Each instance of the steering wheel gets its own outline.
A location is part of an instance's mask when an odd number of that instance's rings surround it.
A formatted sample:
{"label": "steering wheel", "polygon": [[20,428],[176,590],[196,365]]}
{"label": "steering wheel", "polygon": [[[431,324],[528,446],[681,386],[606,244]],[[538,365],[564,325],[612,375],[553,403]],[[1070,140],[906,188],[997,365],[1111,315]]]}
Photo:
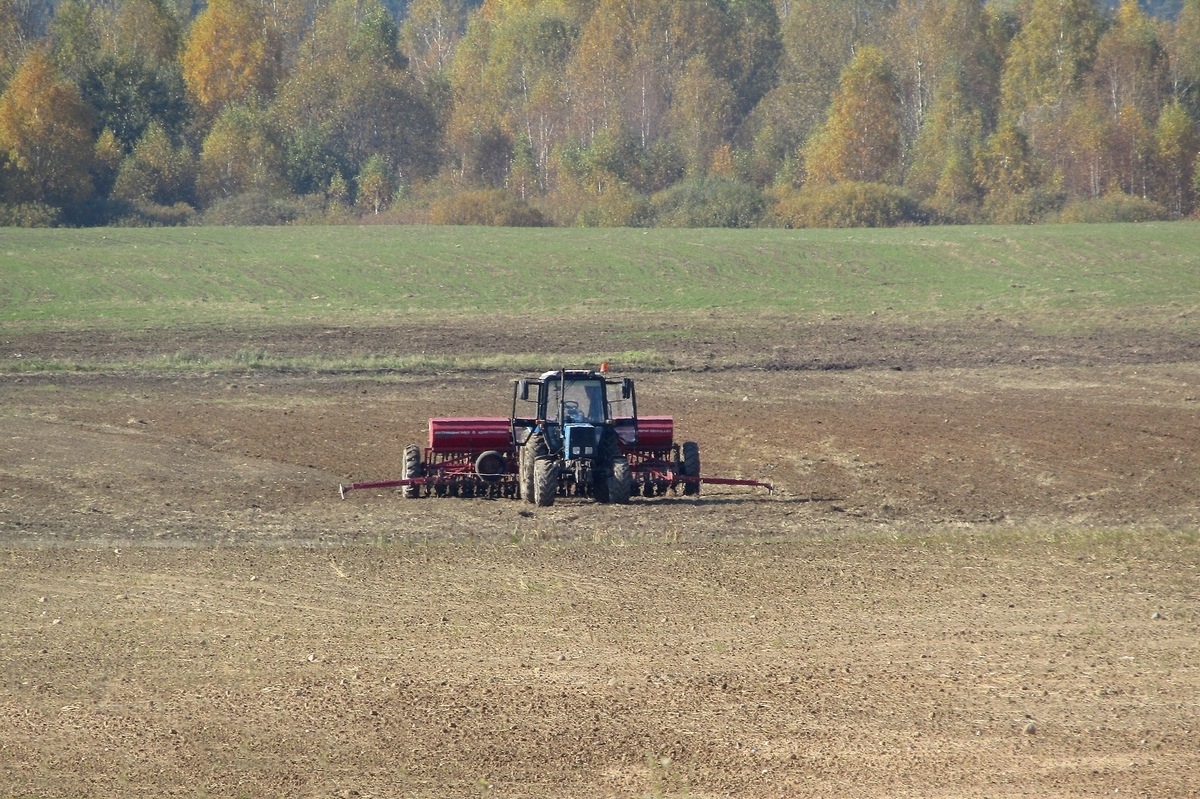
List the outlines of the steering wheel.
{"label": "steering wheel", "polygon": [[564,402],[564,412],[566,420],[572,422],[580,422],[584,420],[584,416],[577,401],[571,401],[569,400]]}

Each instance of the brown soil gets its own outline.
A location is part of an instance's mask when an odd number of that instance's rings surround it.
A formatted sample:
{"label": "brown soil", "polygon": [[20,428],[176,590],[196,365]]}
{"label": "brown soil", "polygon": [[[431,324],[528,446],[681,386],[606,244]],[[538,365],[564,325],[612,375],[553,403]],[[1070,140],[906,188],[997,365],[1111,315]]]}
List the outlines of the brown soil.
{"label": "brown soil", "polygon": [[[337,496],[338,483],[397,476],[402,445],[423,441],[427,416],[506,413],[511,375],[80,374],[0,377],[0,796],[1100,796],[1190,797],[1200,783],[1200,613],[1200,341],[1188,335],[1116,328],[1086,335],[1038,333],[992,319],[955,329],[875,325],[712,322],[692,336],[641,320],[639,337],[677,353],[675,369],[636,374],[642,413],[675,415],[678,435],[700,442],[705,473],[770,479],[777,492],[707,488],[700,498],[635,499],[627,508],[564,500],[549,510],[501,500],[404,500],[393,490]],[[547,341],[553,329],[499,332],[482,325],[390,330],[0,334],[0,355],[129,361],[160,353],[520,352],[524,341]],[[607,332],[597,323],[555,351],[638,348],[637,338]]]}

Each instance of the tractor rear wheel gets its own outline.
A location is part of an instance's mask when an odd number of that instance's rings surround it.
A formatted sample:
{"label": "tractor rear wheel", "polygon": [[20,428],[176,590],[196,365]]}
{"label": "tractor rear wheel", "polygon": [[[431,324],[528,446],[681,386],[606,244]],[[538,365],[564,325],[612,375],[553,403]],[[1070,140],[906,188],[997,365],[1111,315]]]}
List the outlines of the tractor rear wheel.
{"label": "tractor rear wheel", "polygon": [[628,460],[623,456],[619,456],[612,461],[607,481],[608,502],[615,504],[627,504],[630,499],[632,479]]}
{"label": "tractor rear wheel", "polygon": [[[402,477],[406,479],[424,477],[424,465],[422,460],[420,447],[414,445],[407,445],[404,451],[404,461]],[[422,488],[418,485],[404,485],[402,491],[402,496],[407,499],[420,498]]]}
{"label": "tractor rear wheel", "polygon": [[[698,445],[694,442],[684,442],[682,446],[682,474],[687,477],[700,477],[700,458]],[[683,495],[688,496],[699,495],[701,486],[700,482],[686,481],[683,485]]]}
{"label": "tractor rear wheel", "polygon": [[533,473],[534,481],[532,496],[534,504],[540,507],[548,507],[553,505],[558,486],[558,466],[550,459],[537,459],[534,464]]}

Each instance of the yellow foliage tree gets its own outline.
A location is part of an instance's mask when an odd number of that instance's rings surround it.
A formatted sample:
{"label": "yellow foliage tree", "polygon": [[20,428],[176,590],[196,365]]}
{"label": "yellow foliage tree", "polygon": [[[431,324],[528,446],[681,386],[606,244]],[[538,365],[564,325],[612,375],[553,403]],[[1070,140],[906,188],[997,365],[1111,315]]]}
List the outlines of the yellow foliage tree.
{"label": "yellow foliage tree", "polygon": [[62,76],[42,49],[33,49],[25,59],[0,99],[0,161],[5,161],[6,199],[11,202],[39,202],[60,207],[69,207],[85,200],[93,193],[93,182],[89,173],[93,152],[91,111],[83,101],[77,88]]}
{"label": "yellow foliage tree", "polygon": [[180,58],[187,90],[195,105],[211,117],[215,117],[227,104],[246,100],[256,95],[266,97],[271,93],[278,78],[280,59],[279,38],[275,28],[267,24],[263,8],[253,0],[213,0],[194,21],[188,34],[184,50]]}
{"label": "yellow foliage tree", "polygon": [[881,50],[873,47],[863,47],[846,67],[825,123],[804,148],[808,179],[821,185],[841,181],[890,182],[897,180],[902,150],[902,131],[899,102],[894,78]]}

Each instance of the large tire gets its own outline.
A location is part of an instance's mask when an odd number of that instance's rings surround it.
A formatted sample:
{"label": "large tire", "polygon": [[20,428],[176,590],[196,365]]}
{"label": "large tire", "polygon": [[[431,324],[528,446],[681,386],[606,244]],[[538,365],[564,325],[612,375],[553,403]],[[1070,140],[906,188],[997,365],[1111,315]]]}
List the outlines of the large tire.
{"label": "large tire", "polygon": [[[695,442],[684,442],[682,446],[682,475],[689,477],[699,477],[701,472],[699,449]],[[699,495],[701,486],[699,482],[688,481],[683,483],[683,495],[688,496]]]}
{"label": "large tire", "polygon": [[632,481],[630,468],[627,459],[623,456],[619,456],[612,462],[608,477],[608,502],[615,504],[627,504],[630,498]]}
{"label": "large tire", "polygon": [[540,507],[548,507],[553,505],[558,487],[558,466],[550,459],[539,459],[535,462],[533,471],[534,479],[534,484],[532,493],[534,504]]}
{"label": "large tire", "polygon": [[[415,445],[407,445],[404,451],[404,463],[402,477],[408,479],[423,477],[425,472],[420,448]],[[402,489],[402,496],[407,499],[414,499],[421,497],[421,485],[405,485]]]}
{"label": "large tire", "polygon": [[599,503],[608,503],[613,501],[610,491],[611,480],[614,466],[618,458],[625,460],[620,454],[618,436],[613,428],[603,428],[597,446],[597,451],[592,472],[592,495]]}
{"label": "large tire", "polygon": [[518,465],[518,476],[521,498],[528,503],[534,503],[535,475],[535,467],[536,459],[547,454],[547,447],[543,436],[539,433],[533,433],[520,449]]}

